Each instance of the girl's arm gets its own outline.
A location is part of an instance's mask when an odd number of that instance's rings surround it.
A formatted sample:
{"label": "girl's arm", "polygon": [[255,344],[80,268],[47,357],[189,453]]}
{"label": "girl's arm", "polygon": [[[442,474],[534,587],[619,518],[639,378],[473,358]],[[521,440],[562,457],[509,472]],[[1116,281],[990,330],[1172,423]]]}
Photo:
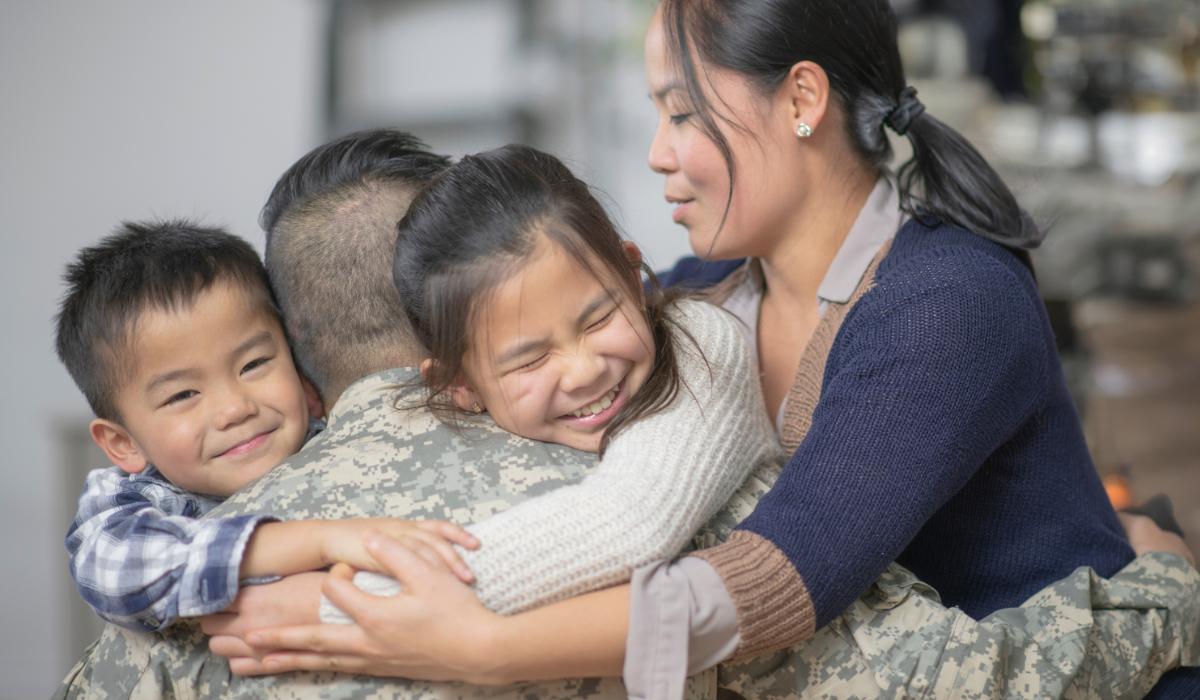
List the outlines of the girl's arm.
{"label": "girl's arm", "polygon": [[[685,336],[678,339],[680,370],[684,385],[668,409],[632,424],[610,444],[596,472],[579,484],[560,488],[467,528],[483,545],[476,551],[462,551],[462,557],[476,578],[475,591],[486,607],[506,615],[628,580],[635,567],[676,556],[696,531],[727,501],[755,467],[778,460],[777,442],[765,415],[753,357],[732,316],[717,307],[694,301],[682,301],[674,316],[694,338],[701,352]],[[323,620],[349,622],[332,611],[323,611]]]}
{"label": "girl's arm", "polygon": [[676,557],[696,531],[717,512],[756,467],[779,459],[777,442],[766,417],[753,357],[735,319],[722,309],[701,302],[682,301],[674,318],[694,337],[702,356],[685,336],[678,339],[680,370],[684,385],[668,409],[633,424],[611,442],[596,472],[579,484],[562,488],[467,528],[483,543],[478,551],[464,553],[464,559],[477,577],[476,592],[486,607],[506,615],[628,580],[634,569],[654,561]]}

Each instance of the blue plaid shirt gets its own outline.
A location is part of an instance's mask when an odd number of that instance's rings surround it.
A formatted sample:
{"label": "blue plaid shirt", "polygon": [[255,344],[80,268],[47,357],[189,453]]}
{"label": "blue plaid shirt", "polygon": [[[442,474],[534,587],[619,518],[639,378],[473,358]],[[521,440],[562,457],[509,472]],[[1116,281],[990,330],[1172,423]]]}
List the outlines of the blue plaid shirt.
{"label": "blue plaid shirt", "polygon": [[[159,631],[182,617],[200,616],[225,610],[235,599],[239,588],[239,569],[245,547],[257,524],[278,519],[260,514],[205,520],[198,519],[225,499],[201,494],[172,485],[153,465],[139,473],[130,475],[117,467],[93,470],[88,476],[75,519],[66,538],[71,574],[82,597],[102,619],[139,632]],[[308,439],[325,426],[323,421],[311,421]]]}

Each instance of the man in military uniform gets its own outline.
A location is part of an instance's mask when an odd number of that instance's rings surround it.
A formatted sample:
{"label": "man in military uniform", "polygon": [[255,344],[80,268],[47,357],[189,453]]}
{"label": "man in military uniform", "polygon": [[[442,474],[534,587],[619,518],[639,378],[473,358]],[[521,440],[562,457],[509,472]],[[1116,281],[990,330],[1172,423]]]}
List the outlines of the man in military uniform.
{"label": "man in military uniform", "polygon": [[[409,388],[420,380],[416,368],[425,354],[413,337],[390,276],[396,225],[418,187],[448,164],[402,133],[381,129],[340,138],[307,154],[281,178],[262,213],[267,237],[266,263],[282,309],[298,366],[316,387],[328,412],[329,427],[289,460],[215,509],[209,518],[264,511],[285,518],[397,517],[475,522],[524,500],[580,480],[595,467],[595,455],[516,437],[482,416],[457,432],[437,420]],[[977,622],[937,604],[936,594],[901,568],[893,567],[847,613],[803,645],[720,671],[721,686],[746,696],[851,698],[932,696],[1007,697],[1110,694],[1114,697],[1138,697],[1169,665],[1197,662],[1200,613],[1185,601],[1200,594],[1200,578],[1178,555],[1152,554],[1130,565],[1129,579],[1097,580],[1086,569],[1042,593],[1036,604]],[[55,695],[62,698],[523,698],[626,697],[620,679],[577,679],[494,688],[311,672],[252,678],[231,675],[226,659],[213,655],[198,624],[189,620],[155,634],[140,634],[109,625]],[[254,607],[259,620],[269,620],[271,600],[305,601],[312,620],[323,573],[311,573],[244,590],[238,605]],[[697,539],[711,545],[747,514],[769,484],[753,478]],[[688,697],[715,697],[718,673],[711,670],[688,683]]]}

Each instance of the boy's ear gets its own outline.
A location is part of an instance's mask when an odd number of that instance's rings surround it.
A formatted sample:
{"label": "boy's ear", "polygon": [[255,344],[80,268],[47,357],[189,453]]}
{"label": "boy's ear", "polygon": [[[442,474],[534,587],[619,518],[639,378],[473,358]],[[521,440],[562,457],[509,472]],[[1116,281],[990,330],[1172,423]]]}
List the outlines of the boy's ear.
{"label": "boy's ear", "polygon": [[104,419],[95,419],[91,424],[89,430],[93,439],[115,465],[127,472],[132,474],[139,473],[144,470],[148,463],[126,428],[112,421]]}
{"label": "boy's ear", "polygon": [[302,374],[298,373],[304,393],[309,414],[312,418],[321,419],[325,417],[325,410],[323,402],[319,394],[316,389],[308,379]]}

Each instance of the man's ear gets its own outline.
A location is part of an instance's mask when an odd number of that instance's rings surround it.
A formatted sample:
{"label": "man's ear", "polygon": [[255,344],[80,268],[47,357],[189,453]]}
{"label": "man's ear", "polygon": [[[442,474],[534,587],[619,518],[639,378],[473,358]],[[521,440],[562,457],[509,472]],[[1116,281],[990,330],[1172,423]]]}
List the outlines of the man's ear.
{"label": "man's ear", "polygon": [[322,400],[316,389],[308,379],[302,374],[298,373],[304,393],[309,414],[312,418],[321,419],[325,417],[325,408]]}
{"label": "man's ear", "polygon": [[139,473],[144,470],[148,462],[126,428],[112,421],[104,419],[95,419],[91,424],[89,430],[93,439],[115,465],[127,472],[133,474]]}

